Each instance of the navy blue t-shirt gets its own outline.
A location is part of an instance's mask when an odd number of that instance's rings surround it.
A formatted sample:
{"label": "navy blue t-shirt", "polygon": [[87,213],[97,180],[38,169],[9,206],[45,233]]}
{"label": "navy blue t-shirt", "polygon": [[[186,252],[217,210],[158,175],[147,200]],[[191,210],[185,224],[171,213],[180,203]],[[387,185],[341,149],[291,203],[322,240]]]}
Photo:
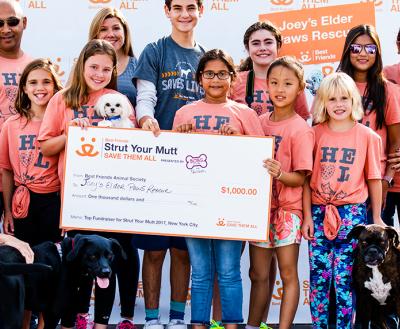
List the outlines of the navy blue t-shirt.
{"label": "navy blue t-shirt", "polygon": [[157,103],[155,109],[155,117],[158,121],[161,129],[171,130],[172,128],[175,112],[183,106],[196,100],[202,99],[205,93],[195,80],[195,75],[199,60],[206,51],[200,45],[196,44],[194,48],[184,48],[180,46],[169,36],[160,39],[156,42],[148,44],[143,51],[138,61],[137,67],[134,73],[134,78],[151,82],[156,86],[157,96]]}

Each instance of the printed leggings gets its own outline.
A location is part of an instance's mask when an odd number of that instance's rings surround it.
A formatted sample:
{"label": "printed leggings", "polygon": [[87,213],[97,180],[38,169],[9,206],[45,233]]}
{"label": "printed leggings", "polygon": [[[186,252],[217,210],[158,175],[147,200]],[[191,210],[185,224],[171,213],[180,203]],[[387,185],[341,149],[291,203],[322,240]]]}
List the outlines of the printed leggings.
{"label": "printed leggings", "polygon": [[331,284],[333,282],[336,295],[336,328],[346,329],[350,329],[352,325],[353,312],[355,304],[353,299],[351,283],[352,277],[353,251],[356,245],[355,240],[348,241],[347,236],[354,226],[361,224],[366,224],[366,209],[365,204],[350,204],[337,207],[342,220],[342,224],[337,236],[334,240],[329,240],[324,236],[323,223],[325,212],[325,206],[321,205],[312,205],[312,213],[314,224],[314,233],[315,239],[309,242],[310,280],[310,304],[312,320],[314,329],[328,329],[329,299]]}

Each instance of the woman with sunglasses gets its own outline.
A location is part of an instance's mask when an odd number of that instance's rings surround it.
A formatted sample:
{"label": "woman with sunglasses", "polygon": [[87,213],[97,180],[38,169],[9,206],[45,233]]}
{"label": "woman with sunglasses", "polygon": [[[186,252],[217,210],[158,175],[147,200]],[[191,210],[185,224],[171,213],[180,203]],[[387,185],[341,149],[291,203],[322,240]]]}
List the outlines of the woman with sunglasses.
{"label": "woman with sunglasses", "polygon": [[387,154],[394,153],[400,146],[400,115],[399,90],[396,85],[385,79],[383,72],[383,68],[380,41],[374,26],[364,24],[352,28],[349,32],[346,38],[342,55],[338,70],[346,73],[351,76],[354,80],[362,97],[362,102],[364,110],[363,124],[371,128],[380,135],[383,144],[381,159],[382,183],[382,203],[385,204],[386,197],[388,189],[393,186],[393,178],[395,171],[392,164],[387,164]]}

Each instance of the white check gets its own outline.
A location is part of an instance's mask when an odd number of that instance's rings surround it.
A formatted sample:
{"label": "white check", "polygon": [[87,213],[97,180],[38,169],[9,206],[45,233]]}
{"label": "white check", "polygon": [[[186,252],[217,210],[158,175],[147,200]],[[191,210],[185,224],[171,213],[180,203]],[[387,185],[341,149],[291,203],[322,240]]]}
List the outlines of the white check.
{"label": "white check", "polygon": [[89,230],[123,232],[260,241],[266,241],[268,234],[269,211],[271,184],[270,176],[263,166],[263,160],[272,157],[273,139],[261,137],[208,135],[200,134],[183,134],[172,132],[162,132],[158,138],[149,131],[91,127],[86,130],[76,127],[69,127],[66,156],[61,224],[62,228],[71,228]]}

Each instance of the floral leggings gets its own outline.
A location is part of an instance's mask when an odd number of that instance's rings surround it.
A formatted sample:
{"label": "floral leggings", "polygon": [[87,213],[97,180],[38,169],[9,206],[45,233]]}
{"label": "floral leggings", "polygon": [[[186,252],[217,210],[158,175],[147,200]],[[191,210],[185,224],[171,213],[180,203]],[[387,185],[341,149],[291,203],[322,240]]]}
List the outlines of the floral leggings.
{"label": "floral leggings", "polygon": [[355,306],[353,298],[351,285],[352,277],[353,251],[356,245],[355,240],[348,241],[347,236],[353,227],[359,224],[366,224],[366,209],[365,204],[350,204],[337,207],[342,220],[342,224],[337,236],[334,240],[329,240],[324,236],[323,224],[325,209],[325,205],[312,205],[312,213],[314,224],[314,233],[315,239],[309,242],[310,280],[310,303],[312,320],[314,329],[324,329],[328,328],[329,301],[330,289],[333,280],[336,293],[336,328],[346,329],[351,328],[352,324],[353,311]]}

